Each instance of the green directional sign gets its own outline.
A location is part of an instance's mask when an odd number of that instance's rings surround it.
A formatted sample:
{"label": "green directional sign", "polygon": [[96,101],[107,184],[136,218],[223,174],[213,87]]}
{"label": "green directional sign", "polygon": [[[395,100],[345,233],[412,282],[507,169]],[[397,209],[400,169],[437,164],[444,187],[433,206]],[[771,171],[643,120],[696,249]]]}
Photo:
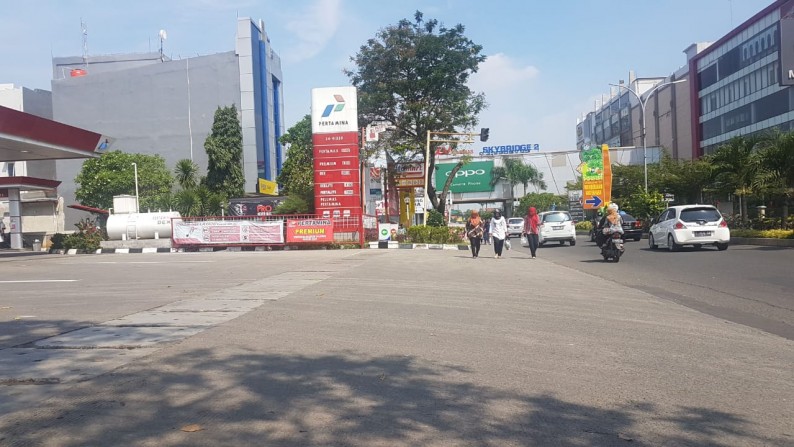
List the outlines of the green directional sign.
{"label": "green directional sign", "polygon": [[[479,161],[466,164],[457,172],[449,190],[454,193],[473,192],[488,192],[493,191],[493,187],[490,185],[494,163],[493,161]],[[436,164],[435,183],[437,189],[441,190],[454,166],[454,163]]]}

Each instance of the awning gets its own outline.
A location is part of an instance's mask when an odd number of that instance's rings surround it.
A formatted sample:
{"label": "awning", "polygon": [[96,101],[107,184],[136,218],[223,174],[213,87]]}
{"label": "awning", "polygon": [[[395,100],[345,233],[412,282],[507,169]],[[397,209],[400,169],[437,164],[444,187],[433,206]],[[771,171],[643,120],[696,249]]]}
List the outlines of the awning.
{"label": "awning", "polygon": [[54,159],[81,159],[97,157],[109,146],[111,139],[100,134],[5,107],[0,106],[0,162]]}

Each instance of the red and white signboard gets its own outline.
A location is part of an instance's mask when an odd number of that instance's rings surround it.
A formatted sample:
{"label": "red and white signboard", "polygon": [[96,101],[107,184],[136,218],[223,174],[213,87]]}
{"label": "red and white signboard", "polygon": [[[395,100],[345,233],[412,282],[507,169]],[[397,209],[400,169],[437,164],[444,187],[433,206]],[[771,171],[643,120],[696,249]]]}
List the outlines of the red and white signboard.
{"label": "red and white signboard", "polygon": [[215,244],[225,245],[232,244],[284,244],[283,229],[283,221],[262,222],[233,220],[227,221],[190,221],[174,220],[172,239],[176,245],[187,245],[198,244],[202,245]]}
{"label": "red and white signboard", "polygon": [[315,208],[317,214],[324,218],[332,218],[357,216],[362,214],[358,127],[357,122],[357,96],[355,87],[339,87],[312,89],[312,123],[314,155]]}
{"label": "red and white signboard", "polygon": [[334,242],[333,226],[333,222],[329,219],[289,219],[287,222],[287,243],[302,242]]}

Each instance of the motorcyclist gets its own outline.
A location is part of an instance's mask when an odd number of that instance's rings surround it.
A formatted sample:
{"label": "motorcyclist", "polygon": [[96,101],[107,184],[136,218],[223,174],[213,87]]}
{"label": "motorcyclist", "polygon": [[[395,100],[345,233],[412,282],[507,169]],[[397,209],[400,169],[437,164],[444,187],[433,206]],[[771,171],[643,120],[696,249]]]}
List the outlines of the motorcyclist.
{"label": "motorcyclist", "polygon": [[623,234],[624,232],[622,225],[622,218],[619,213],[619,206],[615,203],[611,203],[607,208],[606,213],[599,224],[601,231],[597,232],[602,234],[602,245],[601,243],[602,252],[607,244],[603,243],[615,233]]}

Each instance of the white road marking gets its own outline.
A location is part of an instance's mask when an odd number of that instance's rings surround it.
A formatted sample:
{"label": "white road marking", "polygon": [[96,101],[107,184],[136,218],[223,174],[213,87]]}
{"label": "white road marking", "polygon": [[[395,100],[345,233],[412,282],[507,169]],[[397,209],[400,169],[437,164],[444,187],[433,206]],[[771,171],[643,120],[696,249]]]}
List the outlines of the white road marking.
{"label": "white road marking", "polygon": [[0,280],[0,283],[48,283],[69,282],[75,282],[80,281],[75,279],[62,279],[58,280]]}

